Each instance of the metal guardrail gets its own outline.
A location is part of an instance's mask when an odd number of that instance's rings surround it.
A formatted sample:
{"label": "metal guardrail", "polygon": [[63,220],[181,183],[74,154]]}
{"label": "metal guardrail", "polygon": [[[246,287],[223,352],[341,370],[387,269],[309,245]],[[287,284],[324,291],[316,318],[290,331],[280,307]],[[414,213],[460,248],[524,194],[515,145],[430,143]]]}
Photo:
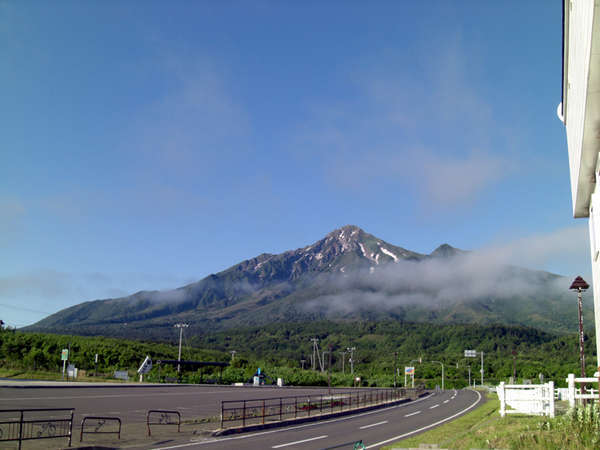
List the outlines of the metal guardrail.
{"label": "metal guardrail", "polygon": [[[181,416],[179,412],[174,410],[149,410],[147,413],[147,424],[148,436],[151,436],[151,425],[177,425],[177,431],[180,432]],[[157,422],[151,422],[150,418],[152,414],[160,414],[160,417]],[[177,422],[172,422],[171,419],[172,415],[176,415],[178,419]]]}
{"label": "metal guardrail", "polygon": [[[85,416],[81,423],[80,438],[80,442],[82,442],[83,434],[117,434],[118,439],[120,440],[121,428],[121,418],[116,417]],[[102,430],[107,421],[110,422],[118,422],[118,431],[106,431]],[[97,421],[95,426],[94,431],[85,431],[86,420],[95,420]]]}
{"label": "metal guardrail", "polygon": [[[29,440],[50,439],[67,437],[71,447],[73,415],[74,408],[51,408],[47,409],[16,409],[0,410],[0,442],[18,441],[18,449],[22,449],[22,441]],[[5,417],[8,415],[12,415],[12,417]]]}
{"label": "metal guardrail", "polygon": [[349,391],[334,392],[330,394],[322,394],[310,396],[297,396],[279,397],[232,401],[221,401],[221,417],[220,426],[221,430],[226,426],[232,428],[300,418],[346,411],[393,402],[408,397],[416,397],[421,390],[401,388],[399,389],[369,389]]}

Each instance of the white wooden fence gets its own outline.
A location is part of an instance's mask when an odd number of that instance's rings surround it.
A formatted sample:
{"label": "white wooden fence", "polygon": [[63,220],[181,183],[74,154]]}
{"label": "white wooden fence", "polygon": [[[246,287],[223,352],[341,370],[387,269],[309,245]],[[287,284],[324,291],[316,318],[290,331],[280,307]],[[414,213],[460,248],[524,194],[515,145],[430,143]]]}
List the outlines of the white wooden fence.
{"label": "white wooden fence", "polygon": [[[598,377],[576,378],[574,374],[569,374],[567,379],[568,387],[555,389],[553,380],[545,384],[535,385],[530,384],[524,385],[506,384],[502,381],[496,389],[500,402],[500,413],[503,418],[507,414],[517,413],[535,415],[546,415],[554,418],[555,410],[554,399],[561,400],[568,399],[570,407],[574,407],[576,403],[585,400],[599,400]],[[586,390],[576,387],[577,384],[586,384]],[[595,390],[592,386],[596,386]]]}
{"label": "white wooden fence", "polygon": [[[552,381],[539,385],[516,385],[512,384],[508,385],[503,382],[497,387],[497,393],[501,404],[500,413],[503,418],[507,414],[516,413],[534,415],[546,415],[554,418],[555,410],[555,403],[554,382]],[[507,406],[511,408],[507,410]]]}
{"label": "white wooden fence", "polygon": [[[576,401],[580,401],[585,399],[598,400],[599,396],[598,389],[598,381],[599,381],[597,377],[575,378],[575,374],[569,374],[566,380],[568,384],[568,392],[567,396],[569,403],[569,407],[575,407]],[[582,388],[576,388],[576,383],[584,384],[589,385],[596,385],[596,389],[586,387],[585,394],[581,394]]]}

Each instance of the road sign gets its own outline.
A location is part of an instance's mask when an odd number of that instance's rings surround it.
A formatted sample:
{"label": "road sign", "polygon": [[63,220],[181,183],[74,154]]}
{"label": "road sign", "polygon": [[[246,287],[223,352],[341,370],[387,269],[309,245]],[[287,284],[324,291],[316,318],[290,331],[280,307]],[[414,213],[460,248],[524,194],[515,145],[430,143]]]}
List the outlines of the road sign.
{"label": "road sign", "polygon": [[411,366],[412,367],[407,366],[406,368],[405,366],[405,374],[408,375],[414,375],[415,369],[415,368]]}
{"label": "road sign", "polygon": [[150,357],[148,356],[147,355],[145,359],[139,368],[138,370],[138,374],[145,374],[149,372],[151,370],[152,366],[152,362]]}
{"label": "road sign", "polygon": [[62,349],[61,358],[62,361],[67,361],[68,359],[69,354],[69,350],[67,349]]}
{"label": "road sign", "polygon": [[464,350],[464,357],[477,357],[477,351],[475,350]]}

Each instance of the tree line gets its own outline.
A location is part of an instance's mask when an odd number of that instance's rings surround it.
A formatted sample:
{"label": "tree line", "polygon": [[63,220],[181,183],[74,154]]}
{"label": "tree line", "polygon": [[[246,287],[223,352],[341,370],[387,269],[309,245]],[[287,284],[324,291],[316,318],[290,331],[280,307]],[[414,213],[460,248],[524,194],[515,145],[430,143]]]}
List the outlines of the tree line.
{"label": "tree line", "polygon": [[[509,379],[515,370],[518,380],[527,379],[537,382],[539,375],[563,385],[568,373],[579,373],[579,356],[577,334],[556,335],[532,328],[497,325],[491,326],[465,325],[435,325],[386,321],[367,321],[345,322],[322,321],[306,323],[281,323],[260,327],[241,328],[214,333],[196,334],[185,339],[182,359],[228,362],[229,366],[223,370],[212,368],[191,371],[186,369],[180,377],[183,381],[194,382],[220,381],[226,383],[250,381],[259,366],[273,379],[280,377],[288,384],[303,385],[326,385],[329,381],[336,386],[391,386],[404,384],[404,366],[415,366],[416,380],[432,387],[440,384],[441,370],[440,361],[444,366],[446,387],[464,387],[467,383],[469,365],[472,379],[479,381],[480,358],[464,358],[464,350],[473,349],[484,353],[484,374],[486,382],[493,383]],[[62,369],[61,350],[70,348],[69,362],[80,369],[93,370],[110,375],[114,370],[128,370],[133,375],[147,354],[153,359],[177,359],[178,347],[172,344],[100,337],[69,336],[3,330],[0,334],[0,366],[7,369],[42,370],[59,373]],[[175,367],[155,365],[145,379],[152,382],[178,376]],[[586,350],[587,372],[592,375],[595,369],[594,338],[586,334]],[[318,339],[320,362],[314,361],[317,370],[312,370],[313,338]],[[350,365],[348,348],[353,348],[354,361]]]}

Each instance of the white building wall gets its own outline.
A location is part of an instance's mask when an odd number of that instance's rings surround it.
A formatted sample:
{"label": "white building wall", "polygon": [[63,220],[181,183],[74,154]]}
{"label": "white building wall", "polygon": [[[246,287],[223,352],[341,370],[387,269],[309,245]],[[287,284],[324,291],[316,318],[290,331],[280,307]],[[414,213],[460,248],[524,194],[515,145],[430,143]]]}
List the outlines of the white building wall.
{"label": "white building wall", "polygon": [[574,214],[575,217],[586,217],[588,207],[583,209],[579,206],[588,205],[590,193],[590,179],[582,183],[581,177],[591,173],[595,167],[596,159],[582,153],[585,115],[588,85],[588,79],[591,49],[594,12],[594,0],[566,0],[569,5],[568,23],[565,29],[567,44],[565,59],[566,70],[564,75],[566,86],[563,104],[568,146],[572,197]]}
{"label": "white building wall", "polygon": [[[600,346],[600,330],[599,326],[600,322],[600,193],[594,193],[591,198],[591,203],[589,221],[589,230],[592,272],[593,280],[590,286],[594,287],[593,292],[594,311],[596,334],[596,352],[598,358]],[[597,366],[600,366],[600,359],[598,359]]]}
{"label": "white building wall", "polygon": [[600,342],[600,181],[598,177],[598,140],[600,135],[597,126],[600,110],[598,100],[600,82],[598,76],[600,66],[598,56],[600,49],[600,0],[565,0],[565,33],[563,103],[563,120],[566,127],[574,217],[589,217],[589,231],[592,268],[592,277],[591,284],[596,287],[593,294],[596,335],[596,349],[599,356]]}

